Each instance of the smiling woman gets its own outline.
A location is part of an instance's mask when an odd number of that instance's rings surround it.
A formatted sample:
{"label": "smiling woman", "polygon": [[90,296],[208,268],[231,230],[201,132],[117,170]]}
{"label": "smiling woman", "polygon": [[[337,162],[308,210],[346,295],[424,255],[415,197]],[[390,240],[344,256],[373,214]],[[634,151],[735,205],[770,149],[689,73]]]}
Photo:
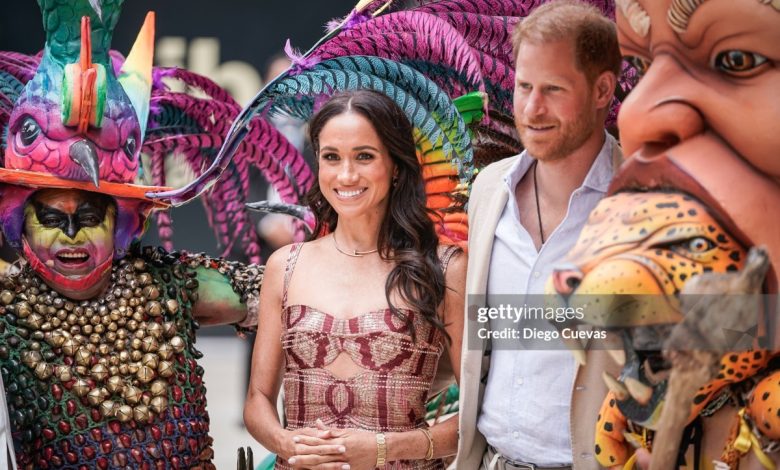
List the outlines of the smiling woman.
{"label": "smiling woman", "polygon": [[[457,247],[441,247],[426,208],[421,168],[416,155],[411,124],[393,100],[376,92],[364,90],[334,96],[310,121],[310,136],[318,163],[318,179],[306,198],[317,220],[313,241],[281,249],[272,255],[266,267],[260,307],[261,325],[255,345],[253,368],[245,414],[246,427],[259,442],[279,456],[275,468],[394,469],[444,469],[441,457],[455,453],[457,441],[457,418],[429,427],[424,414],[441,355],[447,347],[452,364],[459,364],[462,338],[465,262]],[[284,386],[286,429],[280,425],[275,406],[280,386]]]}

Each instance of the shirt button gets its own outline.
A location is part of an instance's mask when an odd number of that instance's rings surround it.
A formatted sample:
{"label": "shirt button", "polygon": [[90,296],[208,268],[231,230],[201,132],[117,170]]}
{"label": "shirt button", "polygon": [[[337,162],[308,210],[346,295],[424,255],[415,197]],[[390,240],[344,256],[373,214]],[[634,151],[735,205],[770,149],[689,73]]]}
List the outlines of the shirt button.
{"label": "shirt button", "polygon": [[524,381],[522,377],[517,377],[515,381],[516,385],[519,385],[517,386],[523,385]]}
{"label": "shirt button", "polygon": [[519,433],[518,431],[514,431],[513,434],[513,438],[518,439],[519,437]]}
{"label": "shirt button", "polygon": [[537,271],[535,272],[533,273],[535,274],[533,274],[535,278],[539,278],[541,275],[541,273]]}

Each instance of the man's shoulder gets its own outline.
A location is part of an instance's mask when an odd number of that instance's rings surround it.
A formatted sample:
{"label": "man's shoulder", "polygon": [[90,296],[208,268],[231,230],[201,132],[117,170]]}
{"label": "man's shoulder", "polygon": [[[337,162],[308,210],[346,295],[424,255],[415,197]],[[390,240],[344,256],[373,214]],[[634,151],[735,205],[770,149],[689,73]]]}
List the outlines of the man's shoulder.
{"label": "man's shoulder", "polygon": [[486,166],[480,170],[473,184],[473,190],[479,192],[484,188],[496,188],[496,183],[500,182],[512,166],[520,157],[520,154],[512,157],[508,157],[492,163]]}

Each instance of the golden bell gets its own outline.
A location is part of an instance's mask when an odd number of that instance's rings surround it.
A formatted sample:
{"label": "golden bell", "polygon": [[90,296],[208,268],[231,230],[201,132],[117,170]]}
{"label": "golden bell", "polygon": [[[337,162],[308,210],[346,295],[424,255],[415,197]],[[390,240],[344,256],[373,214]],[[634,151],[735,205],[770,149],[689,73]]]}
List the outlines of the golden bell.
{"label": "golden bell", "polygon": [[42,362],[37,364],[34,371],[35,375],[41,380],[45,380],[52,376],[53,372],[53,368],[51,364],[44,362]]}
{"label": "golden bell", "polygon": [[152,353],[147,353],[145,354],[144,354],[141,360],[142,364],[149,367],[156,370],[159,360],[158,356]]}
{"label": "golden bell", "polygon": [[125,423],[131,420],[133,416],[133,409],[128,405],[123,405],[118,407],[115,414],[117,419],[121,422]]}
{"label": "golden bell", "polygon": [[172,337],[176,334],[177,330],[176,326],[174,322],[164,322],[162,325],[163,333],[166,338],[168,338]]}
{"label": "golden bell", "polygon": [[167,408],[168,404],[167,399],[161,396],[158,396],[151,399],[150,407],[156,414],[160,414]]}
{"label": "golden bell", "polygon": [[133,414],[135,421],[142,423],[147,422],[150,417],[150,412],[149,408],[145,405],[141,404],[133,408]]}
{"label": "golden bell", "polygon": [[[151,275],[147,273],[142,273],[137,277],[138,283],[142,286],[148,286],[152,281],[153,280]],[[145,293],[146,289],[144,289],[144,296],[150,297]]]}
{"label": "golden bell", "polygon": [[138,370],[136,374],[139,380],[143,383],[148,383],[155,378],[155,373],[153,369],[147,366],[141,366]]}
{"label": "golden bell", "polygon": [[106,383],[106,387],[109,392],[114,393],[121,393],[124,388],[124,382],[121,377],[116,375],[112,375],[114,376],[109,377]]}
{"label": "golden bell", "polygon": [[80,345],[72,338],[67,338],[69,339],[65,339],[62,345],[62,350],[65,355],[69,356],[73,356]]}
{"label": "golden bell", "polygon": [[160,296],[160,292],[158,288],[155,286],[147,285],[143,290],[143,296],[152,301],[156,300]]}
{"label": "golden bell", "polygon": [[171,359],[173,355],[173,348],[170,344],[166,342],[161,344],[158,349],[157,353],[159,357],[165,360]]}
{"label": "golden bell", "polygon": [[179,304],[177,300],[175,299],[168,299],[166,302],[166,307],[169,313],[172,314],[178,313],[177,312],[179,308]]}
{"label": "golden bell", "polygon": [[58,379],[62,382],[66,382],[72,380],[72,373],[71,368],[67,366],[62,365],[56,367],[55,372]]}
{"label": "golden bell", "polygon": [[107,390],[100,388],[96,388],[89,391],[87,395],[87,399],[91,406],[99,406],[103,401],[105,396],[107,396]]}
{"label": "golden bell", "polygon": [[83,366],[90,366],[92,356],[87,348],[81,346],[76,352],[75,357],[76,363]]}
{"label": "golden bell", "polygon": [[29,326],[32,329],[39,329],[44,320],[42,316],[37,313],[33,313],[28,316],[26,322]]}
{"label": "golden bell", "polygon": [[29,368],[35,368],[39,362],[43,360],[42,354],[38,351],[33,351],[27,350],[29,351],[22,351],[21,356],[21,362]]}
{"label": "golden bell", "polygon": [[162,306],[159,301],[155,300],[148,302],[146,306],[146,310],[149,315],[153,317],[157,317],[162,315]]}
{"label": "golden bell", "polygon": [[114,416],[116,405],[112,400],[104,400],[100,405],[100,411],[103,417],[109,418]]}
{"label": "golden bell", "polygon": [[147,325],[146,326],[146,333],[159,340],[162,336],[162,332],[163,330],[162,326],[158,323],[153,322]]}
{"label": "golden bell", "polygon": [[148,336],[142,339],[142,348],[144,352],[156,352],[159,346],[158,342],[153,336]]}
{"label": "golden bell", "polygon": [[3,290],[0,294],[0,301],[4,305],[8,305],[12,303],[15,297],[15,294],[8,290]]}
{"label": "golden bell", "polygon": [[141,398],[142,392],[138,387],[132,386],[128,386],[124,389],[123,396],[128,403],[134,404],[138,403]]}
{"label": "golden bell", "polygon": [[158,368],[158,372],[161,377],[168,378],[174,374],[174,369],[173,364],[169,361],[160,361]]}
{"label": "golden bell", "polygon": [[77,379],[72,387],[72,392],[78,396],[81,397],[85,396],[89,391],[90,389],[88,382],[83,379]]}
{"label": "golden bell", "polygon": [[170,343],[176,353],[181,353],[185,348],[185,344],[182,338],[177,336],[172,338],[171,337]]}
{"label": "golden bell", "polygon": [[26,318],[32,313],[32,309],[29,303],[25,301],[23,301],[16,304],[16,308],[17,314],[19,318]]}
{"label": "golden bell", "polygon": [[168,384],[166,381],[160,380],[156,380],[150,385],[150,390],[153,396],[164,396],[167,394]]}
{"label": "golden bell", "polygon": [[104,381],[108,376],[108,370],[106,366],[102,364],[97,364],[93,366],[90,372],[91,377],[97,381],[100,382]]}

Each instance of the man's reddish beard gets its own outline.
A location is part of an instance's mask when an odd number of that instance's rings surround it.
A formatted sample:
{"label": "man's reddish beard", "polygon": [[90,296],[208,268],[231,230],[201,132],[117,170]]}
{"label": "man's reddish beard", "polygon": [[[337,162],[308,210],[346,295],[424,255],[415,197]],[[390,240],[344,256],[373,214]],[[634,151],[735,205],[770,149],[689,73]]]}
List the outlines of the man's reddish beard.
{"label": "man's reddish beard", "polygon": [[97,284],[111,268],[113,260],[109,257],[88,274],[72,278],[54,271],[45,264],[40,259],[30,247],[26,239],[23,238],[23,248],[24,254],[32,269],[41,276],[46,283],[53,287],[55,286],[72,291],[82,291]]}

